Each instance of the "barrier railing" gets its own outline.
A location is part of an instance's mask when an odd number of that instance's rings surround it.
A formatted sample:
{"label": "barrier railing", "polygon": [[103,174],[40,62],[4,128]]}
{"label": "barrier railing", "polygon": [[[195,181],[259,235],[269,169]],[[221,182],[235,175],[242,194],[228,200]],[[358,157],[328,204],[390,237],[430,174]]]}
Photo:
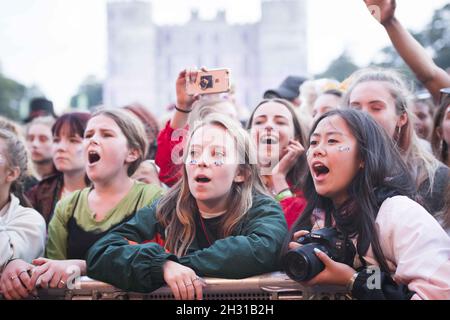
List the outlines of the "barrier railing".
{"label": "barrier railing", "polygon": [[[241,280],[227,279],[205,278],[206,285],[203,291],[203,296],[205,300],[350,300],[351,296],[346,292],[345,288],[328,286],[306,287],[292,280],[284,273],[277,272],[253,277]],[[37,299],[48,300],[173,300],[174,297],[169,287],[165,286],[151,293],[144,294],[140,293],[126,292],[116,288],[108,284],[93,280],[83,276],[76,289],[39,289]]]}

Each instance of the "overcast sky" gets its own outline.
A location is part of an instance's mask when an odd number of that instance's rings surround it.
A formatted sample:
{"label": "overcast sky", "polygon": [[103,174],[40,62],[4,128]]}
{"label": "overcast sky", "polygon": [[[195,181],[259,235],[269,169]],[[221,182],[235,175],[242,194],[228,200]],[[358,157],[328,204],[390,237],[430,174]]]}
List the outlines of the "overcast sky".
{"label": "overcast sky", "polygon": [[[39,86],[49,98],[53,99],[58,110],[65,109],[81,81],[90,73],[102,79],[106,73],[106,0],[0,0],[0,67],[4,74],[29,86],[35,84]],[[309,72],[313,74],[323,71],[331,61],[339,55],[344,49],[348,49],[358,64],[365,65],[370,61],[378,50],[389,43],[389,39],[376,21],[370,18],[362,0],[309,0],[308,34]],[[261,13],[259,0],[152,0],[154,20],[160,24],[182,23],[188,20],[191,8],[198,8],[201,17],[208,19],[213,18],[217,9],[226,8],[228,20],[233,23],[250,23],[258,20]],[[410,29],[421,30],[430,19],[434,10],[449,2],[448,0],[398,0],[398,18]]]}

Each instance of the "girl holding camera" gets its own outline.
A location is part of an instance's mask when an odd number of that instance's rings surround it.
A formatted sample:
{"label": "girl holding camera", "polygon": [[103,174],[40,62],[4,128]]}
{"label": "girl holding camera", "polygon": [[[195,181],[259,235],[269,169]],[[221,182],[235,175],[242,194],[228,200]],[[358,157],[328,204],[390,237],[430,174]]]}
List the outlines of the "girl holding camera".
{"label": "girl holding camera", "polygon": [[199,277],[244,278],[277,270],[276,256],[281,248],[287,228],[283,213],[276,201],[267,196],[257,168],[254,149],[247,133],[238,123],[223,115],[212,114],[196,125],[191,132],[184,155],[182,178],[159,202],[139,211],[133,219],[112,231],[93,246],[87,255],[88,276],[109,283],[124,290],[142,292],[151,292],[166,283],[177,299],[202,299],[203,283]]}
{"label": "girl holding camera", "polygon": [[[415,195],[414,184],[400,155],[383,130],[367,115],[361,112],[352,110],[337,110],[328,113],[319,118],[313,126],[310,137],[310,147],[307,153],[307,159],[310,171],[306,181],[305,193],[308,204],[302,216],[296,223],[287,241],[284,252],[288,249],[298,249],[300,245],[296,241],[311,231],[324,228],[334,227],[354,242],[356,249],[356,258],[351,266],[333,261],[325,253],[315,249],[317,256],[324,265],[324,270],[305,284],[310,285],[322,284],[346,286],[356,299],[450,299],[450,239],[434,218],[422,207],[414,201]],[[372,275],[371,266],[376,266],[379,272]]]}

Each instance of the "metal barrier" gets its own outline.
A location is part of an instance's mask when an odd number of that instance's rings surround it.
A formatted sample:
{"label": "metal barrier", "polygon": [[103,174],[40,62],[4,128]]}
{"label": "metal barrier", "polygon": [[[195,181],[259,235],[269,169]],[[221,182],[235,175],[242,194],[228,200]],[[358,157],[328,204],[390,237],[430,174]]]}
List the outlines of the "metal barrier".
{"label": "metal barrier", "polygon": [[[346,292],[345,288],[327,286],[305,287],[290,279],[286,274],[277,272],[240,280],[228,279],[205,278],[206,286],[203,291],[203,296],[205,300],[350,300],[351,296]],[[173,300],[174,297],[169,287],[165,286],[151,293],[143,294],[123,291],[108,284],[92,280],[86,277],[81,278],[79,289],[40,289],[38,292],[38,299],[47,300]]]}

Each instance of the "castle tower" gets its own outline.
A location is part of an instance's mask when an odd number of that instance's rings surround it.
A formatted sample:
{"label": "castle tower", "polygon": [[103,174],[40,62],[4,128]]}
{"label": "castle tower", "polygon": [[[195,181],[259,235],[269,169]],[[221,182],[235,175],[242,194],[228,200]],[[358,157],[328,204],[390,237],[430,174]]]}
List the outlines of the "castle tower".
{"label": "castle tower", "polygon": [[260,72],[259,77],[261,80],[261,88],[267,89],[277,87],[284,79],[288,75],[307,75],[307,32],[306,28],[307,22],[307,0],[262,0],[262,14],[259,32],[259,44],[260,63],[259,68]]}
{"label": "castle tower", "polygon": [[152,108],[155,100],[155,49],[156,30],[152,20],[152,9],[150,3],[142,1],[111,1],[107,3],[108,25],[108,56],[107,79],[104,86],[104,97],[105,105],[115,107],[123,106],[130,103],[137,102],[141,103],[146,106]]}

